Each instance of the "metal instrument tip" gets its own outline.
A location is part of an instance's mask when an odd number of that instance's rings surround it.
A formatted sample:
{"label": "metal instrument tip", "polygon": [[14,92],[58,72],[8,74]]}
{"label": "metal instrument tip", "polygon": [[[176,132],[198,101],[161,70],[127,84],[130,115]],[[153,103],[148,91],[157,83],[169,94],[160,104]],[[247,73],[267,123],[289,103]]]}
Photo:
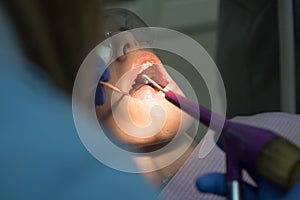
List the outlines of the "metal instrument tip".
{"label": "metal instrument tip", "polygon": [[157,83],[148,76],[144,74],[143,73],[142,77],[145,84],[150,84],[156,88],[164,93],[165,93],[168,91],[164,88],[163,88]]}

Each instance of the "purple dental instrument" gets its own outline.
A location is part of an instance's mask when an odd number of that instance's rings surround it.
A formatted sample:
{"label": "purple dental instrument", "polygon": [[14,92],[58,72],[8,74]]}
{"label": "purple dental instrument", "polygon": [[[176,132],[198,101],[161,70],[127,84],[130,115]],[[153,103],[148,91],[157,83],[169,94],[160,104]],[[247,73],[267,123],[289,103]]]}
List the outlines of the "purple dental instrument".
{"label": "purple dental instrument", "polygon": [[[261,128],[233,122],[220,115],[216,114],[204,107],[191,101],[184,97],[170,90],[163,88],[146,75],[143,75],[144,82],[151,85],[165,93],[165,98],[170,102],[208,127],[215,131],[221,126],[223,125],[221,136],[222,141],[226,155],[226,178],[228,185],[228,198],[235,200],[242,199],[242,187],[241,183],[242,179],[241,170],[244,168],[253,175],[259,175],[265,178],[275,185],[287,192],[292,186],[299,174],[300,170],[300,149],[290,142],[274,133],[273,131]],[[214,116],[214,121],[210,121],[213,114]]]}

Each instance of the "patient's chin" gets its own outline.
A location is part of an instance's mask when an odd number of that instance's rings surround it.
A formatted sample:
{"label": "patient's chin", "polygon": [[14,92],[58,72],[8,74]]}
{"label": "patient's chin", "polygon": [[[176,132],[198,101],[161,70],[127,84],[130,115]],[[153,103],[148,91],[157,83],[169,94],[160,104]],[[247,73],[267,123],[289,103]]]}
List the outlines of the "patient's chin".
{"label": "patient's chin", "polygon": [[[192,126],[193,120],[192,118],[166,100],[162,92],[150,91],[153,90],[148,87],[149,91],[141,91],[141,93],[135,93],[136,97],[127,96],[120,99],[111,107],[110,108],[105,115],[102,111],[101,106],[96,108],[101,126],[105,127],[107,137],[116,144],[121,146],[121,147],[131,151],[145,151],[146,148],[150,151],[155,150],[162,147],[169,142],[176,136],[182,134]],[[114,99],[114,95],[112,95],[112,99]]]}
{"label": "patient's chin", "polygon": [[150,151],[155,150],[162,147],[173,139],[177,135],[182,134],[192,126],[192,119],[179,109],[163,98],[153,103],[153,99],[139,99],[131,97],[127,99],[122,99],[117,107],[114,111],[116,113],[111,113],[99,121],[106,127],[107,132],[106,133],[111,140],[122,147],[134,151],[138,151],[147,149]]}
{"label": "patient's chin", "polygon": [[141,152],[154,151],[165,146],[167,144],[174,138],[177,133],[178,135],[178,127],[174,126],[174,124],[173,123],[170,129],[171,122],[168,122],[165,127],[158,132],[153,132],[153,136],[147,137],[136,137],[124,132],[113,122],[104,122],[104,124],[103,124],[107,131],[106,134],[111,141],[123,149],[135,152]]}

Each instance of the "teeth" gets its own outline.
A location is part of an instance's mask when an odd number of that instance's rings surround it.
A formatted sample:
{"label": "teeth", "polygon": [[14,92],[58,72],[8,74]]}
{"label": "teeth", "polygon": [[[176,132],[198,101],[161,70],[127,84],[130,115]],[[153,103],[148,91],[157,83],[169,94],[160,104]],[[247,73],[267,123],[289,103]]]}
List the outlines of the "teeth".
{"label": "teeth", "polygon": [[141,67],[140,72],[139,70],[138,75],[140,73],[149,67],[153,65],[153,63],[152,63],[148,61],[144,63]]}

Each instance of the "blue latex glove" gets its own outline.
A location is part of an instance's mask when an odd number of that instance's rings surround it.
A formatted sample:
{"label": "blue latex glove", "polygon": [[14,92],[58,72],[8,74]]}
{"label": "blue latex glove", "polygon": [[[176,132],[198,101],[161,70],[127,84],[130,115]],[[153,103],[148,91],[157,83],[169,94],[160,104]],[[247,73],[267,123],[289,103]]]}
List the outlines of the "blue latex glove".
{"label": "blue latex glove", "polygon": [[[299,176],[293,187],[289,191],[288,193],[284,193],[279,189],[275,187],[268,182],[262,178],[259,178],[257,182],[258,187],[254,187],[244,182],[243,189],[243,200],[265,200],[269,199],[276,200],[289,200],[300,199],[300,178]],[[196,185],[199,191],[205,193],[211,193],[223,196],[226,196],[226,181],[225,174],[217,173],[209,173],[211,174],[206,174],[198,178],[196,182]]]}
{"label": "blue latex glove", "polygon": [[[258,187],[254,187],[247,183],[243,183],[243,200],[262,200],[269,199],[276,200],[278,199],[283,200],[287,200],[300,199],[300,176],[297,180],[293,186],[288,193],[285,193],[276,187],[272,185],[267,181],[264,178],[255,176],[256,184],[257,182]],[[206,193],[211,193],[223,196],[227,196],[226,188],[227,188],[226,178],[225,174],[219,173],[210,173],[202,176],[197,179],[196,182],[197,189],[201,192]],[[218,140],[217,144],[223,151],[223,145],[221,141],[222,140]]]}
{"label": "blue latex glove", "polygon": [[[96,89],[95,102],[96,106],[103,105],[105,103],[106,97],[105,92],[103,88],[103,85],[99,83]],[[108,69],[107,70],[105,62],[101,59],[99,62],[98,66],[100,71],[104,71],[100,79],[100,81],[102,81],[106,82],[110,79],[110,75]]]}

